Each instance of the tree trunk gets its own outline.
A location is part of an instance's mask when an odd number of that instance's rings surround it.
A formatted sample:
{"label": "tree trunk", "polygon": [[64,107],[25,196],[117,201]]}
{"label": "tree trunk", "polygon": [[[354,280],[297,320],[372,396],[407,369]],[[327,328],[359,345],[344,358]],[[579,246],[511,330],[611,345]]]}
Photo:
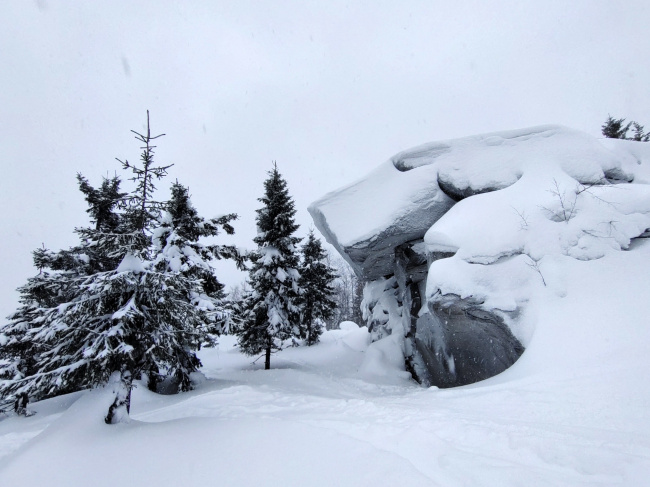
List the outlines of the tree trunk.
{"label": "tree trunk", "polygon": [[270,368],[270,367],[271,347],[269,345],[266,349],[265,364],[265,370],[269,370]]}
{"label": "tree trunk", "polygon": [[23,392],[17,395],[14,405],[14,411],[19,415],[27,416],[27,407],[29,399],[28,398],[28,394]]}
{"label": "tree trunk", "polygon": [[125,401],[127,415],[130,415],[130,405],[131,401],[132,385],[130,382],[127,387],[127,395]]}
{"label": "tree trunk", "polygon": [[153,392],[157,392],[157,388],[159,380],[159,370],[156,364],[152,364],[150,367],[148,377],[148,389]]}
{"label": "tree trunk", "polygon": [[121,422],[128,422],[129,420],[132,385],[132,376],[130,370],[124,370],[121,374],[120,379],[116,385],[114,391],[116,394],[114,401],[109,408],[108,413],[105,419],[106,424],[115,424]]}
{"label": "tree trunk", "polygon": [[306,308],[307,322],[307,328],[306,337],[307,345],[311,347],[312,341],[312,337],[311,339],[313,319],[312,314],[312,306],[311,299],[308,299],[305,308]]}

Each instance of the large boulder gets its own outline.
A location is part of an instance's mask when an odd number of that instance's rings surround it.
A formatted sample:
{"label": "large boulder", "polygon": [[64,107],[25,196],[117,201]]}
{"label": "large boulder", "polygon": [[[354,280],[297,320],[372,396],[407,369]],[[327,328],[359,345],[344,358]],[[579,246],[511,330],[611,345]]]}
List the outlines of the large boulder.
{"label": "large boulder", "polygon": [[559,126],[544,126],[475,136],[426,144],[395,155],[365,178],[319,199],[308,208],[318,229],[368,284],[364,293],[364,315],[375,340],[397,333],[402,338],[405,367],[422,384],[450,387],[471,383],[499,374],[517,360],[532,336],[531,320],[526,314],[526,304],[533,293],[552,292],[562,296],[561,258],[592,260],[614,251],[629,249],[632,239],[647,236],[650,223],[650,144],[596,139],[580,132]]}

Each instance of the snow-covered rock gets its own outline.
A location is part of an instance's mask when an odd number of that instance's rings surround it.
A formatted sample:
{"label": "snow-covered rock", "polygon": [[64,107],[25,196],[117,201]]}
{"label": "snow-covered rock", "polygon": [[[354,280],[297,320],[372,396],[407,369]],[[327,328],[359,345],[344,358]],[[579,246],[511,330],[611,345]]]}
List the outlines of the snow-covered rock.
{"label": "snow-covered rock", "polygon": [[542,126],[426,144],[395,155],[362,180],[327,195],[312,204],[309,209],[319,230],[368,283],[364,295],[364,316],[376,340],[397,332],[406,339],[403,347],[407,369],[422,383],[446,387],[470,383],[498,374],[517,360],[532,337],[532,317],[526,316],[526,304],[534,293],[551,292],[561,297],[565,293],[562,269],[558,259],[565,256],[584,261],[599,259],[609,253],[629,249],[632,239],[649,235],[650,222],[650,144],[615,140],[600,140],[583,133],[559,126]]}
{"label": "snow-covered rock", "polygon": [[603,146],[598,140],[580,132],[559,126],[543,126],[532,128],[493,133],[422,145],[395,155],[362,180],[328,194],[311,205],[309,210],[318,228],[358,272],[370,280],[390,273],[392,254],[397,246],[423,237],[425,232],[457,201],[468,196],[502,189],[516,183],[526,172],[537,172],[541,168],[554,169],[583,184],[593,184],[608,180],[615,181],[629,181],[634,177],[629,171],[631,164]]}
{"label": "snow-covered rock", "polygon": [[434,166],[422,166],[416,170],[404,172],[398,170],[391,161],[387,161],[364,179],[342,189],[329,194],[311,205],[309,209],[317,227],[326,238],[350,264],[356,272],[366,279],[372,279],[392,273],[392,264],[395,247],[405,242],[421,238],[431,225],[436,221],[453,205],[454,201],[442,192],[436,182],[438,169]]}

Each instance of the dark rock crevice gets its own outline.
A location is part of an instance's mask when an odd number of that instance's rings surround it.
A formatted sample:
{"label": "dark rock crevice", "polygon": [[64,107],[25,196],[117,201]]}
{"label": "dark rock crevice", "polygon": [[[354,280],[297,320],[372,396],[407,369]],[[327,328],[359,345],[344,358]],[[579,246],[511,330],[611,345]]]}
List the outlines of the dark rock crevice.
{"label": "dark rock crevice", "polygon": [[480,381],[501,373],[512,365],[524,351],[524,347],[512,333],[502,318],[495,313],[479,309],[442,308],[430,303],[428,312],[418,318],[415,339],[416,347],[422,363],[422,376],[417,378],[422,383],[443,388],[460,386]]}
{"label": "dark rock crevice", "polygon": [[439,188],[449,197],[456,202],[460,201],[466,198],[474,195],[496,191],[502,189],[515,183],[521,176],[521,174],[517,175],[517,178],[509,184],[505,184],[501,186],[490,186],[479,188],[474,188],[470,186],[462,187],[456,184],[449,178],[445,177],[439,173],[437,181]]}
{"label": "dark rock crevice", "polygon": [[480,381],[501,373],[512,365],[523,354],[524,348],[501,317],[494,311],[486,310],[481,307],[482,303],[472,298],[463,299],[457,295],[451,294],[439,295],[423,309],[426,273],[415,271],[420,267],[427,269],[431,259],[415,251],[418,241],[396,247],[395,256],[395,275],[398,286],[398,296],[402,309],[402,323],[405,335],[405,365],[416,381],[424,385],[444,388],[460,386]]}

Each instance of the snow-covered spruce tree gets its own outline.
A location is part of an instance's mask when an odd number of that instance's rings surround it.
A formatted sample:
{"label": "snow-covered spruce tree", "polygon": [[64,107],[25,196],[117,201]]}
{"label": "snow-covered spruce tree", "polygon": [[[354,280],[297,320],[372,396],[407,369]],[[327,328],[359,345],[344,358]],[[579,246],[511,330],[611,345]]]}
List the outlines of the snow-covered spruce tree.
{"label": "snow-covered spruce tree", "polygon": [[[115,209],[126,194],[119,191],[120,181],[118,177],[104,179],[100,188],[94,189],[80,173],[77,177],[80,189],[84,195],[89,207],[87,211],[96,226],[89,228],[79,228],[74,231],[80,236],[80,244],[70,249],[56,252],[43,248],[33,251],[34,265],[40,272],[28,280],[27,284],[19,288],[21,307],[9,318],[9,322],[0,329],[0,378],[5,380],[0,385],[0,395],[6,395],[13,390],[28,391],[41,398],[46,392],[33,390],[22,380],[35,374],[41,353],[47,351],[49,346],[46,342],[33,340],[32,333],[41,328],[49,311],[74,299],[78,292],[78,286],[92,273],[116,268],[124,254],[120,250],[120,244],[123,236],[118,233],[119,219]],[[77,385],[72,381],[58,386],[58,392],[63,393],[79,389]]]}
{"label": "snow-covered spruce tree", "polygon": [[645,142],[650,142],[650,132],[644,132],[644,127],[637,122],[633,121],[631,126],[634,128],[634,132],[632,140],[636,141]]}
{"label": "snow-covered spruce tree", "polygon": [[632,123],[631,121],[626,125],[624,125],[625,119],[623,118],[619,119],[615,119],[609,115],[606,121],[601,127],[601,131],[604,136],[608,138],[626,139],[627,133]]}
{"label": "snow-covered spruce tree", "polygon": [[320,241],[311,230],[308,235],[307,241],[302,247],[302,259],[300,267],[300,275],[299,284],[302,291],[300,298],[301,336],[309,346],[318,342],[327,321],[333,315],[336,308],[336,303],[333,298],[335,290],[332,282],[338,277],[333,270],[326,262],[327,255]]}
{"label": "snow-covered spruce tree", "polygon": [[[9,322],[0,327],[0,398],[9,395],[9,384],[14,381],[22,379],[35,373],[39,355],[43,348],[42,344],[25,339],[27,333],[42,317],[43,309],[57,306],[60,302],[64,301],[70,285],[66,275],[62,272],[53,272],[40,265],[36,265],[39,270],[37,275],[28,279],[26,284],[18,288],[20,307],[13,314],[8,317]],[[37,249],[34,253],[34,262],[43,260],[41,256],[49,257],[50,251],[46,249]]]}
{"label": "snow-covered spruce tree", "polygon": [[[147,131],[146,135],[132,130],[138,140],[143,143],[141,157],[141,165],[132,164],[127,160],[116,159],[122,164],[124,170],[131,170],[133,174],[131,180],[136,183],[136,187],[127,200],[127,209],[125,216],[134,232],[139,230],[145,237],[151,228],[158,220],[164,207],[164,203],[154,200],[153,195],[156,189],[153,180],[159,180],[167,175],[167,169],[173,165],[159,166],[154,166],[154,151],[155,147],[151,142],[166,134],[160,134],[156,136],[151,136],[149,117],[149,111],[147,111]],[[147,251],[150,239],[143,239],[142,251]]]}
{"label": "snow-covered spruce tree", "polygon": [[[610,114],[605,122],[601,127],[602,134],[606,137],[609,138],[625,139],[637,141],[646,142],[650,141],[650,132],[646,133],[644,131],[644,127],[635,121],[631,121],[624,125],[625,120],[624,118],[618,119],[613,119]],[[631,138],[626,135],[632,127],[634,132]]]}
{"label": "snow-covered spruce tree", "polygon": [[[111,375],[121,378],[122,387],[118,387],[116,400],[105,421],[109,423],[119,420],[121,410],[129,409],[131,380],[143,372],[160,371],[176,378],[179,390],[190,388],[189,375],[201,364],[194,352],[197,343],[204,341],[215,322],[208,310],[196,305],[196,296],[205,295],[204,279],[168,267],[159,271],[155,265],[163,265],[164,259],[158,260],[161,250],[153,247],[151,235],[157,225],[166,225],[159,212],[166,204],[153,201],[153,179],[164,177],[166,168],[154,166],[152,139],[148,126],[146,135],[135,134],[143,144],[142,167],[124,163],[125,168],[133,170],[138,187],[133,193],[125,195],[118,191],[118,184],[114,183],[115,191],[109,192],[110,181],[96,191],[80,176],[80,186],[89,204],[93,227],[77,230],[82,242],[78,247],[57,253],[36,252],[39,267],[50,269],[48,278],[38,277],[29,282],[23,291],[23,306],[1,331],[4,341],[15,342],[10,348],[14,354],[7,357],[3,352],[1,372],[6,380],[2,386],[2,395],[26,393],[40,398],[106,383]],[[224,248],[221,257],[230,252]],[[156,234],[165,235],[165,228]],[[221,223],[228,225],[228,218]]]}
{"label": "snow-covered spruce tree", "polygon": [[332,317],[327,320],[326,325],[328,329],[337,329],[342,321],[352,321],[358,324],[362,324],[363,320],[360,303],[363,297],[363,288],[365,283],[358,278],[348,263],[338,256],[333,256],[330,254],[327,258],[327,264],[334,269],[334,271],[337,276],[333,284],[334,292],[333,299],[336,304]]}
{"label": "snow-covered spruce tree", "polygon": [[295,210],[293,201],[288,192],[287,184],[274,164],[268,178],[264,183],[265,193],[259,200],[264,206],[257,210],[257,221],[258,233],[254,240],[258,248],[250,254],[252,265],[248,275],[251,290],[243,300],[240,318],[240,326],[239,343],[241,351],[249,355],[265,354],[265,369],[269,369],[271,352],[281,349],[283,340],[300,337],[299,294],[299,256],[296,247],[301,239],[293,236],[298,227],[294,220]]}
{"label": "snow-covered spruce tree", "polygon": [[153,240],[156,251],[155,268],[158,272],[169,273],[181,273],[186,278],[194,281],[197,287],[188,298],[196,306],[205,311],[210,321],[210,326],[202,333],[196,335],[195,348],[200,349],[202,344],[215,345],[217,336],[229,326],[231,311],[225,298],[224,287],[219,281],[211,263],[213,259],[233,259],[240,270],[244,270],[245,258],[235,246],[202,243],[200,239],[207,237],[216,237],[222,231],[230,235],[234,233],[234,229],[230,223],[238,217],[234,213],[207,220],[199,215],[191,202],[188,189],[177,182],[171,186],[171,198],[166,206],[166,211],[160,219],[160,224],[154,233]]}

